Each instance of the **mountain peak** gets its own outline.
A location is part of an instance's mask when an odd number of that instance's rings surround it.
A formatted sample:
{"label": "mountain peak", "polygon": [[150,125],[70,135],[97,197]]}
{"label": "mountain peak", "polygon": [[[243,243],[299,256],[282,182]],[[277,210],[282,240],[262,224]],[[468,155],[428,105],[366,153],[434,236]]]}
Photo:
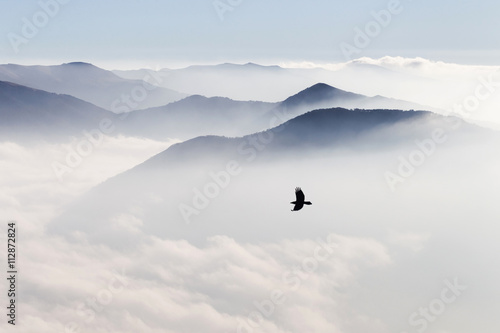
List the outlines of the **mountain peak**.
{"label": "mountain peak", "polygon": [[71,62],[69,63],[64,63],[63,65],[80,66],[89,66],[96,67],[90,63],[82,62]]}
{"label": "mountain peak", "polygon": [[309,103],[307,104],[316,103],[326,100],[329,100],[333,98],[356,98],[364,96],[349,92],[336,88],[324,83],[319,83],[307,88],[292,96],[288,98],[282,102],[285,106],[292,106],[300,104]]}
{"label": "mountain peak", "polygon": [[315,91],[332,90],[341,90],[339,89],[338,89],[325,83],[318,83],[305,89],[304,91]]}

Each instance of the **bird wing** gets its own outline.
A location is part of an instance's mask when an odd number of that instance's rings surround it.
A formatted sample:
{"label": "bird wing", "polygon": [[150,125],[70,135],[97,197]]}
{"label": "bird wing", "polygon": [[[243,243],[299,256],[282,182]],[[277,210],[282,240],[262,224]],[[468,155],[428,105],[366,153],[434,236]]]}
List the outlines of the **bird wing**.
{"label": "bird wing", "polygon": [[299,202],[297,201],[292,210],[293,211],[297,211],[303,208],[303,202]]}
{"label": "bird wing", "polygon": [[300,187],[298,187],[295,190],[297,204],[298,203],[300,202],[303,203],[305,199],[305,196]]}

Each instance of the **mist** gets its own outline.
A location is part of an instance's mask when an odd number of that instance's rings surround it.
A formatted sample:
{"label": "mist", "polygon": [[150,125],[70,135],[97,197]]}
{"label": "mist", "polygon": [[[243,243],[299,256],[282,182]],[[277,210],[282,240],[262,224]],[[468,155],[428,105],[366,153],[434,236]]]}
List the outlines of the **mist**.
{"label": "mist", "polygon": [[[499,155],[480,142],[470,142],[466,148],[448,141],[446,146],[442,146],[409,178],[392,192],[384,177],[385,172],[397,170],[398,156],[413,151],[400,147],[393,150],[365,153],[340,152],[330,155],[313,153],[294,160],[241,163],[241,169],[209,204],[187,224],[178,210],[178,203],[191,203],[194,188],[201,189],[213,180],[208,173],[224,171],[214,167],[194,173],[191,168],[177,171],[148,196],[132,205],[120,205],[122,193],[108,193],[107,205],[119,207],[110,219],[84,221],[93,227],[83,233],[67,217],[65,223],[77,231],[67,236],[45,230],[53,216],[40,215],[40,211],[54,211],[61,203],[58,196],[37,200],[36,218],[27,214],[17,217],[23,219],[24,278],[20,285],[32,294],[34,306],[26,309],[29,318],[49,318],[58,313],[58,321],[46,322],[46,332],[75,323],[85,332],[104,327],[117,331],[184,329],[195,331],[199,329],[237,331],[238,327],[250,325],[248,314],[263,309],[255,307],[255,302],[265,304],[274,290],[281,290],[286,297],[254,331],[281,331],[307,329],[323,332],[339,330],[387,332],[395,329],[412,331],[420,327],[408,324],[408,317],[421,306],[426,306],[455,278],[467,288],[436,322],[431,324],[430,332],[453,328],[453,332],[468,332],[472,321],[493,325],[482,310],[486,305],[492,312],[498,305],[491,303],[490,293],[498,291],[496,274],[483,274],[496,264],[498,206],[494,201],[498,194],[498,179],[495,175],[500,163]],[[117,289],[110,304],[97,311],[87,304],[87,299],[96,298],[116,276],[127,282],[114,282]],[[290,212],[294,186],[301,186],[312,205],[299,212]],[[310,261],[323,243],[330,244],[332,251],[324,261]],[[132,308],[142,320],[111,321],[114,316],[122,316]],[[149,179],[141,178],[141,182],[154,183],[158,174],[152,173]],[[50,281],[72,281],[63,289]],[[24,210],[32,210],[28,198],[21,201]],[[158,313],[157,308],[170,309],[167,316]],[[87,173],[89,183],[96,183],[92,173]],[[42,245],[44,261],[37,259]],[[84,268],[89,265],[94,267],[92,274]],[[49,189],[58,188],[57,184],[43,186]],[[43,298],[45,307],[35,306]],[[373,299],[385,299],[382,306]],[[80,189],[89,186],[83,180]],[[137,292],[147,296],[137,299]],[[302,320],[294,320],[300,312]]]}
{"label": "mist", "polygon": [[[273,85],[290,78],[289,84],[270,89],[266,85],[253,89],[265,75],[251,65],[256,76],[247,78],[247,91],[239,91],[240,83],[204,86],[201,80],[164,87],[187,94],[206,94],[157,108],[132,111],[127,118],[113,118],[116,131],[99,135],[99,143],[81,155],[82,142],[91,138],[81,132],[99,128],[99,115],[61,131],[48,125],[47,134],[59,133],[54,140],[39,140],[40,133],[22,132],[23,141],[13,137],[0,142],[0,202],[3,216],[18,221],[21,251],[22,331],[125,332],[416,332],[464,332],[494,330],[499,324],[493,319],[500,308],[493,295],[498,294],[498,214],[500,152],[498,132],[473,123],[476,119],[494,123],[496,114],[488,114],[490,99],[482,101],[473,116],[446,112],[447,101],[464,102],[479,75],[488,76],[492,68],[433,63],[419,59],[384,58],[377,60],[362,59],[333,68],[270,69],[287,75],[276,75]],[[348,92],[389,97],[392,108],[361,96],[367,109],[374,105],[380,109],[362,110],[350,99],[318,99],[306,89],[321,81]],[[301,187],[311,205],[292,213],[295,187]],[[414,105],[432,107],[434,112],[410,111]],[[210,99],[211,94],[242,100]],[[109,117],[105,109],[95,109],[96,114]],[[244,102],[253,99],[280,103]],[[43,111],[50,115],[53,103]],[[284,103],[294,96],[297,103]],[[52,123],[41,116],[40,122]],[[182,71],[171,77],[181,78]]]}
{"label": "mist", "polygon": [[[187,324],[193,316],[213,329],[236,331],[247,325],[257,331],[316,330],[320,332],[343,331],[361,332],[369,328],[375,332],[416,331],[423,327],[425,317],[413,314],[440,296],[441,290],[454,283],[464,288],[454,302],[446,305],[446,312],[433,322],[427,320],[431,333],[446,330],[469,332],[474,322],[484,322],[494,326],[482,309],[495,309],[489,293],[497,292],[496,275],[491,273],[498,249],[496,216],[499,212],[494,198],[498,197],[498,171],[500,157],[494,148],[499,141],[497,133],[468,131],[458,134],[447,130],[427,151],[413,141],[389,145],[383,144],[368,150],[363,147],[298,150],[291,154],[274,154],[271,142],[252,159],[252,154],[236,155],[199,150],[185,158],[197,160],[186,167],[185,161],[163,157],[112,179],[93,191],[48,226],[50,237],[63,235],[73,242],[92,247],[108,246],[117,262],[126,261],[128,279],[138,287],[154,284],[156,293],[176,294],[175,308],[165,320],[146,310],[138,308],[141,318],[146,318],[150,326],[197,329],[197,324]],[[255,302],[265,302],[276,289],[282,291],[287,298],[267,318],[263,309],[255,306]],[[298,212],[290,212],[295,186],[300,186],[313,204]],[[405,171],[412,175],[400,174],[402,159],[408,162],[417,156],[424,156],[423,163]],[[372,141],[385,142],[385,132],[405,132],[405,126],[391,127],[372,135]],[[328,259],[311,261],[325,243],[334,249]],[[264,318],[256,328],[247,315],[258,310]],[[431,142],[435,128],[428,132],[418,132],[420,142]],[[159,307],[170,307],[165,298],[150,295]],[[394,183],[388,182],[387,172],[401,177],[402,181]],[[133,260],[153,269],[145,273]],[[181,205],[193,208],[182,214]],[[214,140],[213,148],[219,151],[221,146]],[[294,320],[299,312],[306,320]],[[120,258],[124,253],[135,258]],[[383,306],[374,299],[384,300]]]}
{"label": "mist", "polygon": [[[286,62],[276,66],[259,66],[251,63],[243,65],[224,64],[217,66],[193,66],[182,69],[175,69],[127,71],[114,71],[117,75],[132,79],[139,79],[153,71],[162,79],[158,81],[160,86],[171,89],[176,88],[184,93],[208,96],[223,96],[238,100],[254,100],[270,102],[279,102],[307,87],[320,82],[348,91],[369,96],[382,96],[414,103],[426,106],[426,110],[441,110],[442,114],[452,113],[473,121],[481,121],[492,126],[500,122],[496,106],[500,103],[500,82],[498,66],[481,66],[456,64],[417,58],[387,57],[376,59],[362,58],[343,63],[327,64],[308,62]],[[404,103],[394,103],[393,108],[404,109]],[[379,106],[371,105],[368,108],[376,108]],[[218,81],[217,85],[210,84]]]}

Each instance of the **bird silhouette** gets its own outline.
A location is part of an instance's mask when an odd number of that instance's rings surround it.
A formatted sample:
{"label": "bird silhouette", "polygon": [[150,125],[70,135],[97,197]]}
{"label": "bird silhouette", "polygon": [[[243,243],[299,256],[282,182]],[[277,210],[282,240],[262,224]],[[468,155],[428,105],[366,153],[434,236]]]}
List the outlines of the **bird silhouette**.
{"label": "bird silhouette", "polygon": [[300,187],[296,187],[295,189],[296,201],[291,202],[291,204],[294,204],[292,211],[297,211],[303,208],[303,205],[311,205],[312,203],[308,201],[303,201],[305,200],[305,196]]}

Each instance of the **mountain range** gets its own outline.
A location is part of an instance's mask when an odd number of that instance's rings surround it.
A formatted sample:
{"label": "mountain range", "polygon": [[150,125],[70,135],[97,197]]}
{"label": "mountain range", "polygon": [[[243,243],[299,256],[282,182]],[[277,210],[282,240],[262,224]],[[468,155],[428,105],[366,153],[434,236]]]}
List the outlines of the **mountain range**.
{"label": "mountain range", "polygon": [[72,135],[81,135],[81,131],[96,128],[103,119],[116,120],[116,114],[69,95],[51,93],[8,82],[0,81],[0,139],[4,140],[25,141],[31,139],[59,140]]}
{"label": "mountain range", "polygon": [[[300,223],[292,230],[281,224],[290,219],[281,217],[290,200],[285,197],[279,207],[267,199],[271,191],[274,197],[285,196],[280,189],[309,183],[321,191],[320,185],[343,186],[343,192],[356,188],[368,192],[359,194],[365,204],[370,204],[370,195],[378,198],[382,188],[387,189],[382,175],[396,164],[409,156],[431,158],[438,145],[434,139],[436,131],[452,143],[439,148],[440,154],[457,151],[442,170],[437,171],[440,177],[446,178],[447,172],[471,157],[485,151],[475,149],[472,142],[484,142],[488,131],[455,118],[440,115],[421,105],[380,96],[371,97],[337,88],[325,83],[306,84],[279,102],[243,101],[227,97],[192,95],[152,107],[116,110],[112,107],[101,107],[118,95],[141,85],[161,94],[162,90],[128,78],[119,78],[114,74],[88,64],[73,63],[54,67],[4,65],[0,69],[10,81],[0,81],[0,134],[2,140],[54,140],[67,143],[68,136],[82,136],[84,132],[98,129],[104,119],[114,126],[113,135],[137,136],[159,140],[174,138],[183,140],[131,169],[107,180],[93,189],[69,206],[49,226],[50,232],[71,235],[83,230],[90,240],[118,245],[131,243],[138,227],[146,233],[169,238],[200,242],[217,233],[243,239],[262,239],[270,235],[257,234],[257,230],[265,230],[267,223],[278,223],[286,238],[308,233],[307,223]],[[254,73],[282,73],[283,69],[249,64],[244,66],[221,64],[222,72],[238,73],[252,69]],[[88,93],[101,89],[101,103],[89,101]],[[192,67],[193,73],[211,72],[213,68]],[[189,226],[191,222],[198,223],[195,229]],[[241,200],[251,194],[252,200]],[[239,207],[228,212],[226,207]],[[316,207],[319,201],[310,198]],[[220,214],[232,214],[222,219]],[[215,87],[220,81],[212,81]],[[107,90],[106,84],[114,87]],[[29,78],[34,82],[23,82]]]}
{"label": "mountain range", "polygon": [[[82,131],[97,128],[101,118],[110,119],[116,127],[115,135],[122,134],[163,140],[168,138],[187,139],[202,135],[240,136],[270,128],[312,109],[337,107],[378,109],[379,108],[391,109],[397,106],[404,110],[417,109],[424,110],[425,106],[378,96],[370,97],[341,90],[322,83],[316,84],[278,103],[250,101],[237,101],[224,97],[207,97],[195,95],[161,106],[125,112],[119,116],[114,108],[102,108],[98,106],[106,103],[91,104],[88,100],[95,100],[94,91],[99,90],[99,99],[109,101],[114,96],[119,95],[118,90],[127,91],[135,83],[127,79],[116,80],[116,76],[112,73],[84,63],[72,63],[59,66],[30,66],[6,65],[0,66],[0,77],[16,78],[17,82],[29,81],[30,87],[4,80],[2,85],[4,92],[0,97],[0,107],[3,113],[1,127],[5,129],[2,134],[28,138],[20,134],[28,130],[35,139],[74,136],[80,136]],[[32,86],[41,86],[58,91],[69,91],[72,95],[46,91]],[[154,88],[153,92],[161,93],[163,88]],[[108,85],[110,90],[103,89],[103,85]],[[78,99],[82,94],[85,99]],[[38,98],[44,103],[37,103]]]}
{"label": "mountain range", "polygon": [[131,80],[122,78],[108,71],[87,63],[78,62],[52,66],[24,66],[12,64],[0,65],[0,80],[14,83],[32,88],[54,93],[71,95],[78,98],[96,105],[102,108],[118,112],[128,111],[136,109],[164,105],[181,99],[187,95],[166,88],[156,87],[154,77],[143,76],[139,79]]}
{"label": "mountain range", "polygon": [[[441,82],[417,75],[359,61],[352,61],[327,70],[322,68],[287,68],[280,66],[264,66],[253,63],[241,64],[198,65],[177,69],[161,69],[153,72],[162,79],[160,85],[165,88],[172,89],[191,95],[195,94],[210,97],[222,96],[237,100],[255,100],[271,102],[280,102],[308,86],[321,82],[348,91],[353,91],[368,96],[387,96],[393,98],[412,101],[415,94],[421,95],[421,101],[426,101],[425,105],[430,104],[425,97],[434,91],[436,87],[443,86]],[[119,76],[129,79],[140,79],[153,71],[144,69],[140,70],[112,71]],[[378,84],[365,84],[373,80]]]}
{"label": "mountain range", "polygon": [[[233,183],[243,181],[248,177],[260,184],[263,198],[271,183],[287,175],[296,174],[292,178],[303,178],[304,166],[311,170],[317,169],[322,164],[329,165],[334,161],[332,171],[354,163],[350,172],[358,171],[361,178],[382,168],[379,156],[386,154],[392,156],[415,148],[415,141],[432,138],[437,128],[448,138],[456,142],[471,140],[479,133],[483,133],[483,129],[465,123],[456,131],[457,119],[423,111],[377,110],[350,110],[342,108],[333,108],[310,111],[268,130],[236,138],[217,136],[202,136],[176,144],[132,169],[110,179],[89,192],[65,212],[51,227],[52,232],[68,234],[77,231],[84,231],[93,241],[126,240],[134,236],[124,231],[117,232],[116,226],[105,222],[128,212],[131,206],[136,211],[143,212],[141,230],[163,237],[201,242],[219,229],[233,237],[252,234],[254,225],[231,224],[232,219],[212,220],[210,191],[215,191],[217,198],[219,192],[237,190]],[[210,221],[210,227],[199,223],[194,231],[183,219],[180,206],[185,208],[184,214],[196,219],[200,210],[207,209],[201,221]],[[241,192],[233,198],[225,196],[225,200],[242,202]],[[240,170],[229,178],[229,169]],[[254,221],[262,228],[266,221]],[[366,161],[362,164],[353,162],[360,158]],[[206,201],[206,207],[193,208],[198,202],[202,207]],[[113,204],[106,201],[110,197],[114,197]],[[238,176],[242,172],[247,176]]]}

